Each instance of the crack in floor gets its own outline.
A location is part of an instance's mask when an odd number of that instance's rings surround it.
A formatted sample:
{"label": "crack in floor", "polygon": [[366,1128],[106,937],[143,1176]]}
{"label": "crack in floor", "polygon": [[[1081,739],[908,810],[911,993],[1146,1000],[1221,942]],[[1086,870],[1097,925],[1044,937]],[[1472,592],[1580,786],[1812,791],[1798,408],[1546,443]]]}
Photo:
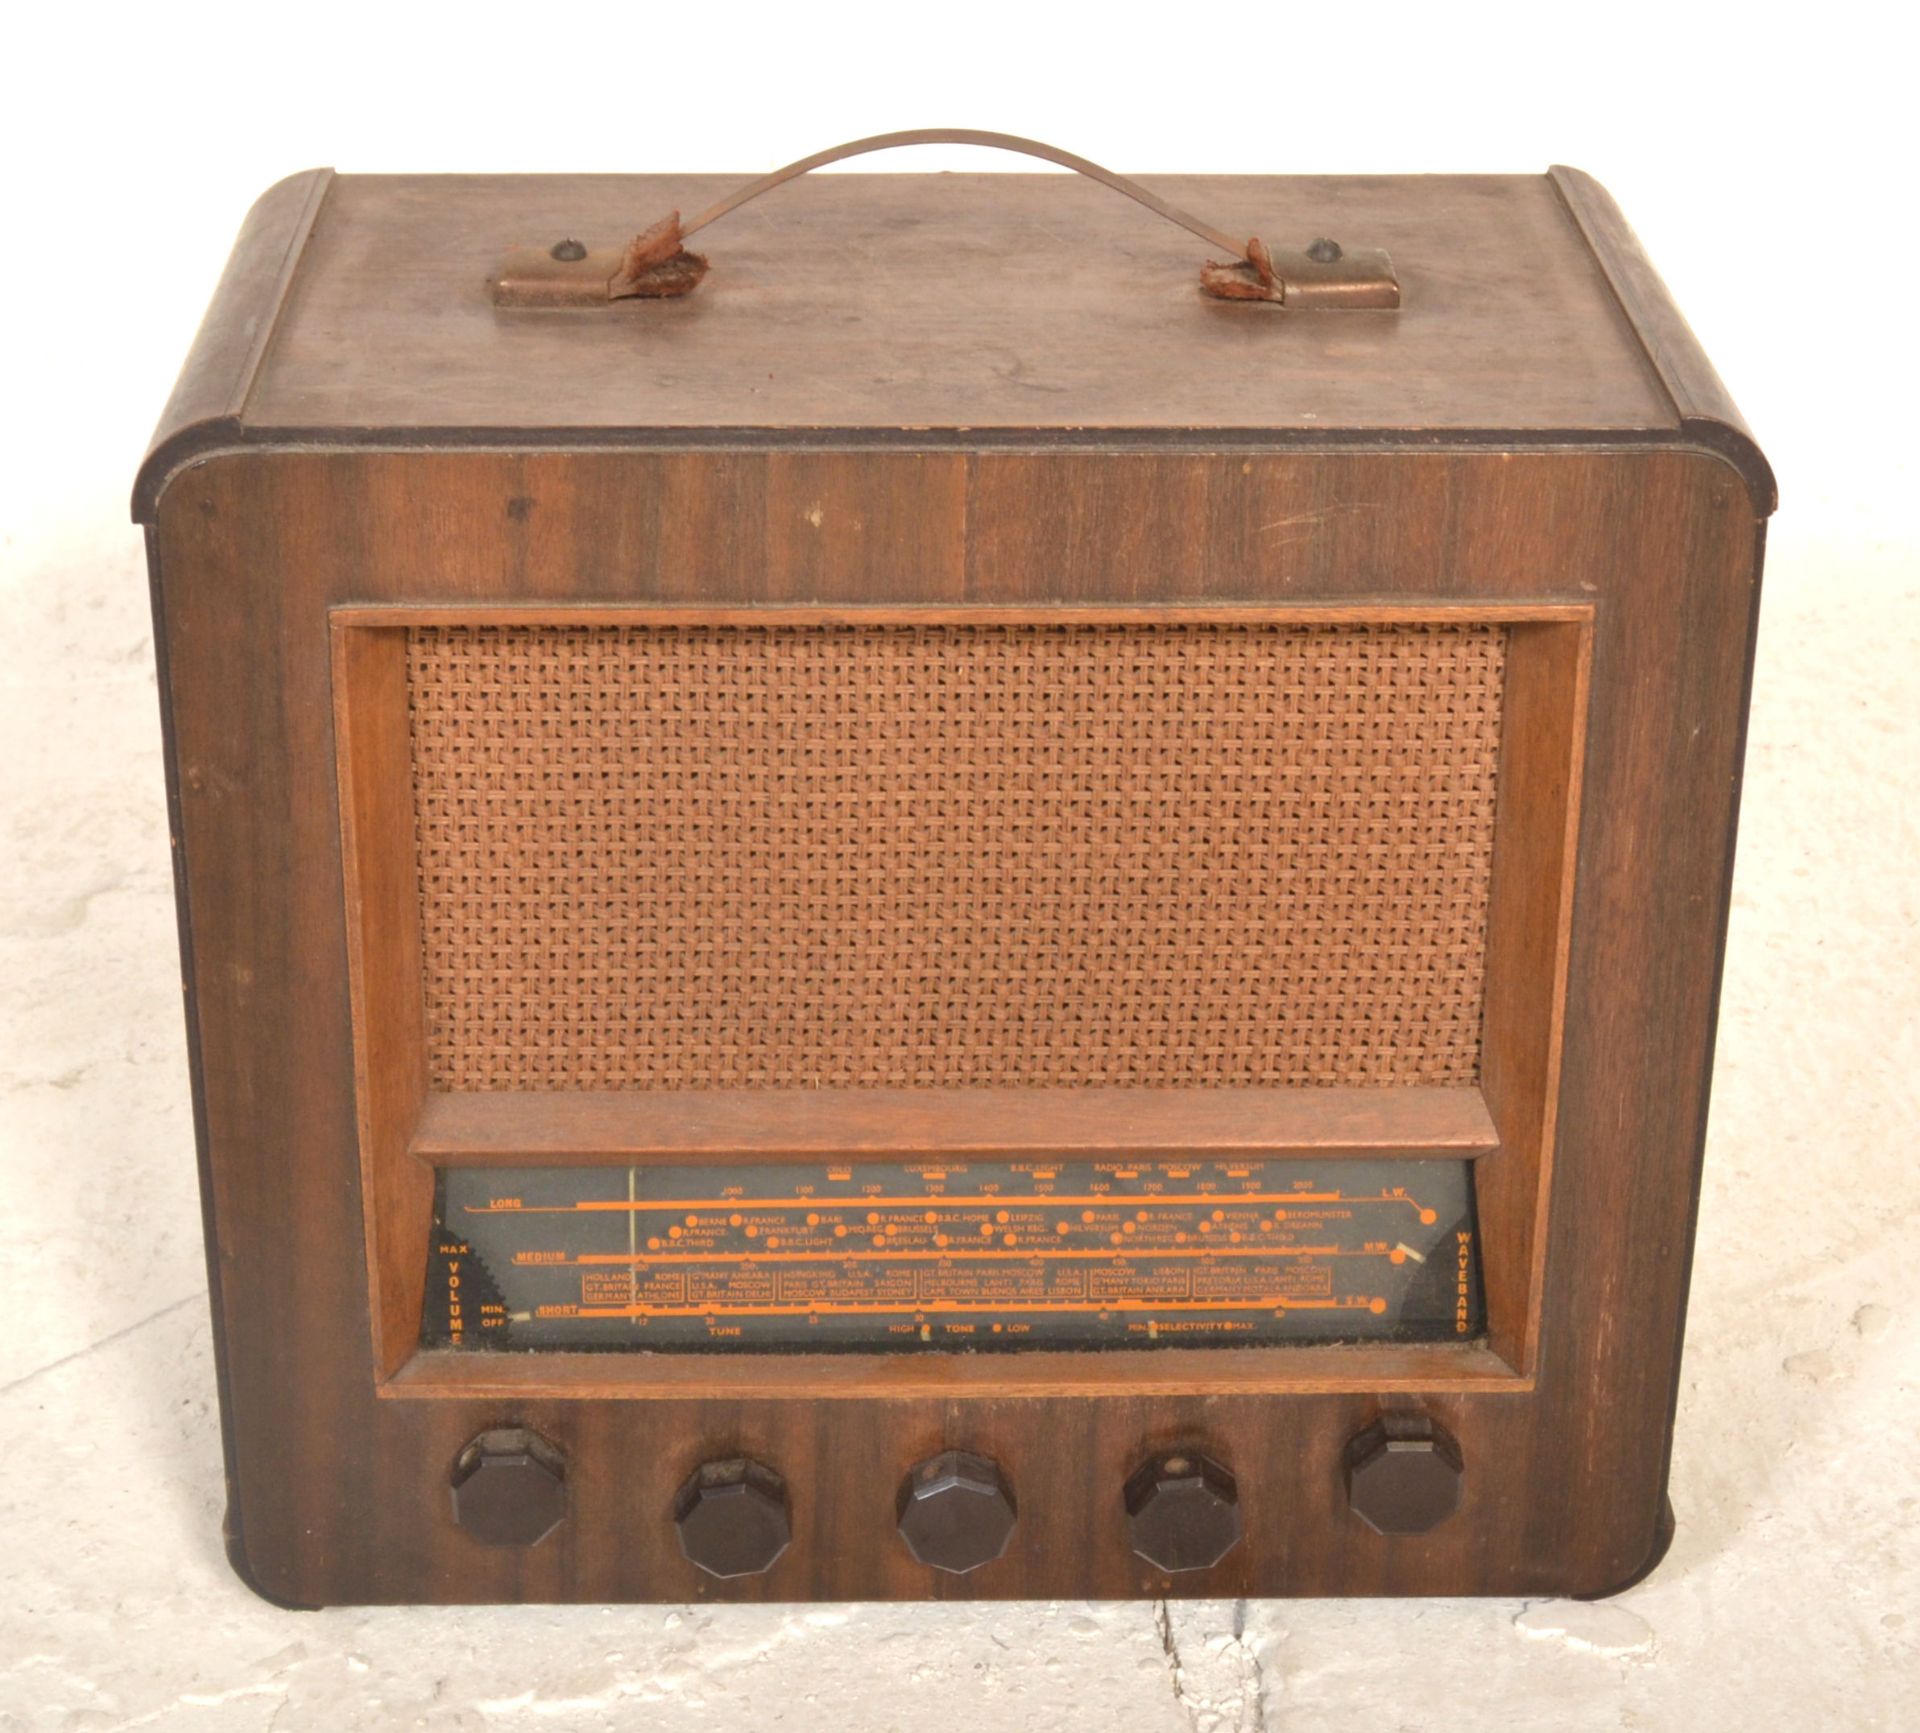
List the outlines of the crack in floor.
{"label": "crack in floor", "polygon": [[1264,1666],[1255,1647],[1244,1639],[1249,1602],[1244,1597],[1235,1601],[1232,1628],[1232,1635],[1241,1648],[1249,1669],[1252,1688],[1249,1702],[1253,1729],[1264,1729],[1268,1726],[1266,1681]]}
{"label": "crack in floor", "polygon": [[1155,1632],[1167,1661],[1169,1678],[1175,1703],[1181,1709],[1190,1729],[1197,1729],[1197,1720],[1192,1706],[1187,1703],[1184,1685],[1182,1664],[1176,1640],[1173,1635],[1168,1602],[1163,1598],[1154,1600],[1152,1613]]}
{"label": "crack in floor", "polygon": [[0,1387],[0,1397],[6,1396],[39,1378],[66,1367],[118,1342],[193,1303],[206,1301],[206,1291],[202,1289],[181,1298],[97,1340],[19,1376]]}
{"label": "crack in floor", "polygon": [[[1241,1598],[1233,1602],[1229,1632],[1206,1638],[1207,1660],[1196,1676],[1187,1664],[1174,1630],[1169,1601],[1158,1599],[1153,1602],[1153,1624],[1166,1664],[1174,1699],[1192,1733],[1260,1733],[1269,1725],[1268,1693],[1264,1666],[1254,1645],[1245,1636],[1250,1601]],[[1222,1677],[1210,1679],[1209,1668],[1218,1665]]]}

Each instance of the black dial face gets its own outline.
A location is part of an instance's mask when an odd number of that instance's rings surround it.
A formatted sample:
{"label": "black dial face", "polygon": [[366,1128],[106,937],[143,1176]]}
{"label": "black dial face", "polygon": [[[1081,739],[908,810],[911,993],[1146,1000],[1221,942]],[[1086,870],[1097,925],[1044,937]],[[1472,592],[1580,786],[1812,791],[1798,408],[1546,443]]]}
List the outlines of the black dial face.
{"label": "black dial face", "polygon": [[1454,1160],[1286,1160],[1229,1162],[975,1161],[947,1164],[800,1162],[609,1167],[452,1167],[439,1171],[422,1341],[449,1349],[754,1350],[1020,1349],[1472,1340],[1484,1332],[1471,1163]]}

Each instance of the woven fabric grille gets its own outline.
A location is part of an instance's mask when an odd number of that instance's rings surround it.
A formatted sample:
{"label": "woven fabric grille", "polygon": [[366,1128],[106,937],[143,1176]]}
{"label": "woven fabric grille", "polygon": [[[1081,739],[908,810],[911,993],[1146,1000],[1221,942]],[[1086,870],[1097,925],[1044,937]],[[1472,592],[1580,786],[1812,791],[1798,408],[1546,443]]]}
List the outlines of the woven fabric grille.
{"label": "woven fabric grille", "polygon": [[484,627],[418,629],[409,636],[410,703],[431,1083],[449,1090],[747,1086],[1459,1084],[1476,1078],[1506,632],[1497,626],[963,625],[936,626]]}

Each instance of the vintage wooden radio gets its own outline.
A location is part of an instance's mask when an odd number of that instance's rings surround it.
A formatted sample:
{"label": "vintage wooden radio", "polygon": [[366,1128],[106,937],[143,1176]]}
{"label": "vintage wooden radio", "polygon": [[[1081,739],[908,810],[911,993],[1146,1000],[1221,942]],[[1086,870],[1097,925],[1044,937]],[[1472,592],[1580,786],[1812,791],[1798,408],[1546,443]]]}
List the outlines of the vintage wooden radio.
{"label": "vintage wooden radio", "polygon": [[1609,1593],[1652,1568],[1671,1530],[1665,1495],[1770,473],[1610,199],[1587,177],[1177,178],[1151,192],[1095,175],[851,175],[799,180],[700,237],[737,182],[697,177],[293,177],[251,214],[136,489],[150,544],[236,1568],[279,1602]]}

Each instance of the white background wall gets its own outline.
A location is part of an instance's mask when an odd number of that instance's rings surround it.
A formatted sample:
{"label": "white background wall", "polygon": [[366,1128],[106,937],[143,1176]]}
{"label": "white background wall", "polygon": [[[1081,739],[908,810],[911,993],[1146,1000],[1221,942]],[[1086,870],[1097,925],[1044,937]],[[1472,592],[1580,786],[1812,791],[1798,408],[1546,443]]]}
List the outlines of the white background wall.
{"label": "white background wall", "polygon": [[[1920,1218],[1915,860],[1920,857],[1920,633],[1910,410],[1916,387],[1912,22],[1892,7],[1217,5],[1176,8],[644,5],[15,7],[0,38],[0,1025],[0,1728],[447,1728],[1224,1729],[1485,1725],[1551,1729],[1920,1726],[1920,1324],[1910,1265]],[[845,1609],[278,1613],[246,1597],[218,1554],[219,1482],[143,571],[125,500],[136,462],[250,199],[287,171],[759,170],[841,138],[930,123],[1034,134],[1126,171],[1529,171],[1563,160],[1599,175],[1633,220],[1780,472],[1674,1489],[1681,1537],[1650,1583],[1604,1608],[1493,1602]],[[864,169],[998,166],[973,152],[927,151],[865,161]]]}

